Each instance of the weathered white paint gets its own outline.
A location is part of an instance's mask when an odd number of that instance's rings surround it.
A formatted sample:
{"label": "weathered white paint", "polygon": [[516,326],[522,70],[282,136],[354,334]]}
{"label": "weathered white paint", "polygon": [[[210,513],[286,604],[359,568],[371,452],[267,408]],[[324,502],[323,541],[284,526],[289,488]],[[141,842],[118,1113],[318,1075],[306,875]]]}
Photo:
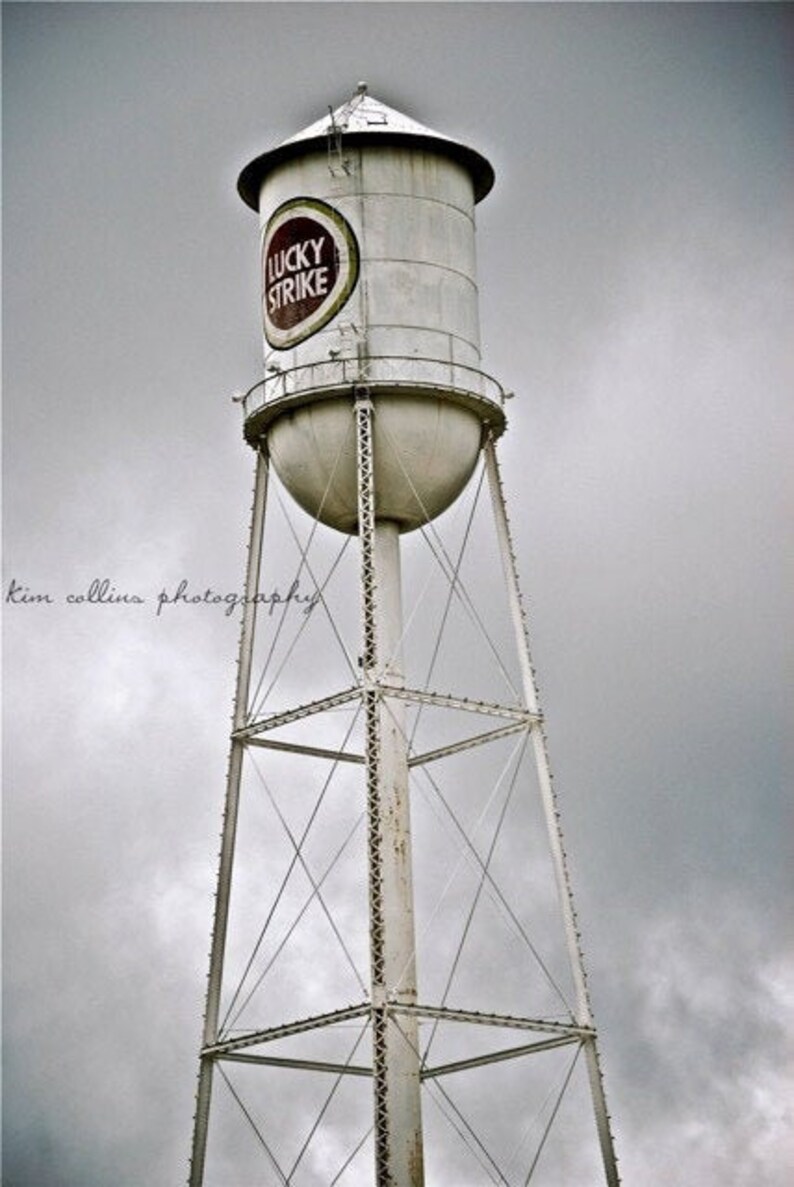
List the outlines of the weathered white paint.
{"label": "weathered white paint", "polygon": [[[275,213],[300,197],[326,203],[341,215],[356,237],[360,267],[357,283],[339,312],[315,333],[287,349],[274,349],[265,342],[266,372],[277,379],[264,389],[265,405],[248,409],[247,434],[251,442],[265,425],[274,468],[298,503],[330,526],[352,532],[357,531],[355,445],[352,427],[352,397],[356,386],[370,389],[375,415],[376,515],[408,531],[436,516],[454,501],[471,475],[481,443],[483,422],[503,428],[501,408],[493,402],[494,388],[480,372],[480,345],[476,272],[474,206],[490,167],[477,154],[412,122],[366,95],[351,114],[334,113],[341,136],[327,134],[330,118],[289,141],[293,155],[283,158],[284,145],[255,162],[262,240]],[[325,399],[334,389],[340,398]]]}

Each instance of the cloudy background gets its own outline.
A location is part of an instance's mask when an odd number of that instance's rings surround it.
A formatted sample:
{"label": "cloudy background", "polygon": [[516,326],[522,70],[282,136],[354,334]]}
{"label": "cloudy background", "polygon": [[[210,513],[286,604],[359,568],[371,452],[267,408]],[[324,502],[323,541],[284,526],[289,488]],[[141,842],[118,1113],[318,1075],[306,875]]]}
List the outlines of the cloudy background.
{"label": "cloudy background", "polygon": [[[574,876],[623,1181],[645,1187],[783,1187],[794,1160],[792,1092],[791,810],[782,793],[791,608],[784,580],[791,386],[792,10],[763,5],[85,4],[3,4],[5,580],[52,601],[5,606],[4,1181],[8,1187],[168,1187],[186,1176],[238,623],[206,605],[154,614],[155,594],[187,578],[195,588],[240,589],[252,464],[229,393],[256,381],[259,369],[256,220],[234,193],[240,166],[347,98],[361,77],[381,99],[485,152],[496,168],[497,187],[477,211],[484,367],[517,392],[501,453]],[[143,605],[66,605],[96,577]]]}

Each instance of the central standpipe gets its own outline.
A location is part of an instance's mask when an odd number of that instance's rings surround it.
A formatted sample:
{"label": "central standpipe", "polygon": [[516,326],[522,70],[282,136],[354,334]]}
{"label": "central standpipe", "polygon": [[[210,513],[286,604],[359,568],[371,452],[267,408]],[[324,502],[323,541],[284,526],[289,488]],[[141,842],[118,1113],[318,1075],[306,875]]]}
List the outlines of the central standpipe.
{"label": "central standpipe", "polygon": [[422,1143],[418,1022],[413,1014],[400,1014],[399,1019],[389,1010],[392,1003],[415,1006],[417,999],[410,828],[409,777],[404,700],[386,694],[385,688],[402,688],[402,613],[399,526],[395,521],[374,518],[372,404],[366,393],[356,403],[361,563],[364,704],[365,708],[372,1030],[376,1169],[378,1184],[400,1187],[422,1187],[424,1180]]}

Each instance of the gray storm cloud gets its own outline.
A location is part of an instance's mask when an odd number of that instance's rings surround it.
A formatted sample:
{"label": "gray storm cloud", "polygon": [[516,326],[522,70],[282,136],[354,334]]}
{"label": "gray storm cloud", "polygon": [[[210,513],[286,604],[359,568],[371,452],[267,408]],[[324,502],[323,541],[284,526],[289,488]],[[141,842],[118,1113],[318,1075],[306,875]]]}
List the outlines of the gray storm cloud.
{"label": "gray storm cloud", "polygon": [[[252,464],[229,393],[256,380],[260,366],[256,222],[233,193],[238,167],[340,102],[362,74],[388,103],[477,146],[496,166],[497,187],[478,209],[478,258],[485,368],[515,391],[502,461],[569,847],[624,1183],[783,1187],[794,1138],[784,1051],[790,1026],[790,808],[784,807],[785,697],[791,662],[783,564],[791,382],[790,69],[783,52],[792,17],[786,6],[128,4],[3,5],[5,596],[13,579],[50,603],[5,604],[4,1181],[10,1187],[164,1187],[186,1177],[238,621],[211,604],[155,609],[160,589],[241,590]],[[92,605],[66,602],[103,577],[143,604]],[[293,556],[267,575],[271,586],[291,580]]]}

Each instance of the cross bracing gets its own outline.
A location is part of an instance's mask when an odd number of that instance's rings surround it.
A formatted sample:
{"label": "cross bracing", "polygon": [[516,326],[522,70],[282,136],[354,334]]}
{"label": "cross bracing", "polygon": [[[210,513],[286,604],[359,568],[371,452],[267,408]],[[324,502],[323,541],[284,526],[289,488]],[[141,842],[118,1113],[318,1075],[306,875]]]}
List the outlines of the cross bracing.
{"label": "cross bracing", "polygon": [[[482,1182],[541,1182],[548,1151],[575,1078],[575,1060],[558,1062],[582,1051],[595,1103],[601,1099],[600,1069],[555,795],[548,772],[544,726],[527,647],[513,554],[493,448],[471,482],[472,504],[458,515],[457,543],[444,539],[439,523],[429,523],[410,544],[429,553],[445,591],[430,615],[423,588],[416,594],[397,645],[407,653],[411,632],[435,620],[435,638],[419,647],[411,679],[394,680],[378,634],[365,623],[377,613],[378,587],[372,572],[362,575],[364,642],[344,630],[350,607],[334,601],[337,581],[355,551],[314,523],[302,536],[282,498],[274,501],[288,526],[281,538],[296,549],[296,571],[318,596],[311,614],[299,616],[288,603],[260,618],[255,638],[252,614],[242,624],[240,695],[233,725],[230,781],[237,780],[237,802],[228,804],[223,837],[241,810],[270,813],[268,893],[261,870],[250,876],[260,920],[244,949],[220,928],[226,965],[201,1054],[203,1068],[226,1065],[220,1076],[257,1144],[272,1182],[367,1182],[366,1158],[385,1166],[390,1137],[386,1110],[354,1131],[339,1113],[346,1081],[375,1084],[376,1101],[388,1095],[387,1067],[400,1048],[413,1054],[426,1124],[461,1146]],[[419,959],[420,993],[408,999],[399,987],[403,964],[372,982],[367,966],[378,966],[379,933],[390,927],[378,890],[377,856],[385,843],[377,819],[379,753],[384,729],[403,736],[413,813],[422,825],[436,828],[436,851],[417,865],[417,930],[405,961]],[[528,1061],[541,1067],[553,1060],[556,1083],[542,1092],[537,1122],[521,1121],[510,1151],[484,1130],[459,1087]],[[516,860],[521,781],[534,761],[551,860],[546,881],[556,883],[568,953],[568,969],[546,951],[548,933],[536,934],[529,904],[552,899]],[[500,558],[515,628],[506,648],[467,585],[466,564],[487,479],[491,491]],[[291,1156],[281,1152],[282,1135],[241,1077],[256,1073],[318,1079],[331,1084]],[[520,949],[527,1006],[536,993],[543,1014],[482,1008],[488,986],[506,994],[523,990],[511,967],[476,971],[478,953],[489,960],[497,931],[506,936],[513,958]],[[487,696],[472,695],[459,654],[444,670],[445,644],[463,619],[495,672]],[[356,881],[344,864],[369,852],[369,909],[363,940],[349,907]],[[261,454],[254,517],[259,540],[251,545],[250,590],[262,588],[259,573],[269,464]],[[325,1179],[307,1168],[325,1142],[344,1131],[347,1145]],[[308,688],[319,657],[338,682],[307,698],[293,695]],[[612,1141],[604,1108],[595,1110],[602,1156]],[[376,401],[350,412],[354,432],[376,413]],[[328,1002],[328,981],[317,968],[336,959],[340,970]],[[203,1183],[204,1166],[194,1158],[191,1184]],[[235,891],[244,907],[248,874],[243,872]],[[320,623],[326,631],[325,651],[314,651]],[[261,1009],[283,1020],[255,1024]],[[362,539],[359,564],[372,570]],[[430,956],[445,968],[431,979]],[[614,1167],[605,1171],[608,1185],[619,1182]],[[284,856],[271,861],[280,834]],[[285,967],[297,984],[287,993]],[[433,989],[432,999],[422,993],[423,978]],[[445,676],[452,691],[435,691]],[[474,934],[487,918],[489,935]],[[514,1030],[531,1033],[509,1041]]]}

